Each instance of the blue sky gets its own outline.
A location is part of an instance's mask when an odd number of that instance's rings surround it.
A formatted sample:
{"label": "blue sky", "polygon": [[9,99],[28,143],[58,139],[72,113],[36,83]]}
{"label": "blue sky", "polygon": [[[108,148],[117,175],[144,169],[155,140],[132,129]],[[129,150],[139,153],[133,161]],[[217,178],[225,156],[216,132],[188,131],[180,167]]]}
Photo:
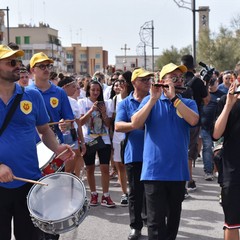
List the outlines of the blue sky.
{"label": "blue sky", "polygon": [[[178,48],[186,47],[192,43],[192,23],[193,19],[191,10],[178,7],[174,0],[124,0],[118,1],[102,0],[69,0],[65,1],[55,0],[1,0],[0,5],[2,9],[9,7],[9,13],[10,27],[16,27],[19,23],[36,25],[40,22],[48,23],[51,27],[59,31],[59,36],[63,46],[69,46],[73,43],[82,43],[83,46],[101,46],[109,52],[109,63],[113,64],[116,55],[125,55],[122,49],[126,43],[128,48],[127,55],[135,55],[142,51],[138,47],[141,41],[139,36],[140,28],[147,23],[153,21],[154,25],[154,37],[155,55],[160,54],[165,49],[169,49],[172,45]],[[240,14],[239,0],[196,0],[196,10],[200,6],[210,6],[210,15],[209,24],[212,32],[218,32],[220,26],[229,27],[232,18]],[[198,13],[196,13],[196,31],[198,31]],[[147,55],[152,53],[151,47],[147,47]],[[191,0],[185,0],[185,2],[191,3]],[[191,5],[185,5],[191,8]]]}

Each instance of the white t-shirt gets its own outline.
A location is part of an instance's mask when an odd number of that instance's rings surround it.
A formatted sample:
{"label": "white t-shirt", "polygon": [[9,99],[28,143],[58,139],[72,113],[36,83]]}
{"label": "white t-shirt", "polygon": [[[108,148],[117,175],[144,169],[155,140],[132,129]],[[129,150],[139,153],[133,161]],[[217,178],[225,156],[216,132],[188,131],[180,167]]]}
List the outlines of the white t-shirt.
{"label": "white t-shirt", "polygon": [[80,94],[79,99],[85,98],[86,96],[86,91],[85,90],[81,88],[80,90]]}
{"label": "white t-shirt", "polygon": [[[74,117],[75,118],[79,119],[80,117],[81,116],[80,111],[77,100],[76,100],[73,98],[68,96],[68,97],[70,104]],[[74,122],[74,126],[77,130],[78,127],[76,123],[77,122]]]}
{"label": "white t-shirt", "polygon": [[[114,131],[113,136],[112,142],[115,143],[119,143],[120,145],[121,139],[122,141],[125,137],[125,133],[119,132]],[[116,107],[115,112],[117,112],[118,106],[118,104],[122,101],[121,94],[117,94],[119,95],[116,95]],[[115,108],[114,103],[115,105],[114,100],[112,100],[112,106],[113,104],[112,108],[114,109]]]}
{"label": "white t-shirt", "polygon": [[[87,142],[88,142],[100,135],[102,138],[105,144],[110,144],[109,129],[105,125],[101,117],[101,115],[99,111],[93,111],[90,118],[88,122],[82,126],[83,134],[86,143]],[[78,102],[79,107],[81,116],[86,114],[90,109],[94,103],[88,98],[82,98],[84,99],[79,99]],[[106,113],[109,118],[112,117],[112,112],[110,106],[108,102],[105,102],[106,109]]]}

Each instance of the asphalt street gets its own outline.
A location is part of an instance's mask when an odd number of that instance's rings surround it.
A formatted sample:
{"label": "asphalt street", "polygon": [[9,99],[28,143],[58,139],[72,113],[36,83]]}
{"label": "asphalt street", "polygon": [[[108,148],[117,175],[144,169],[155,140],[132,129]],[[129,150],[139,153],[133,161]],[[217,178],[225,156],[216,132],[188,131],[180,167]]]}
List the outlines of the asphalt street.
{"label": "asphalt street", "polygon": [[[184,240],[188,239],[195,240],[212,240],[223,239],[223,232],[222,228],[223,222],[223,214],[222,209],[218,201],[218,197],[220,189],[216,179],[211,182],[204,180],[202,161],[196,163],[196,167],[193,170],[193,176],[196,182],[197,188],[196,192],[190,193],[190,197],[183,202],[183,207],[180,226],[177,240]],[[120,206],[121,189],[116,179],[110,181],[110,190],[111,198],[116,202],[116,208],[107,208],[100,205],[89,209],[87,216],[79,226],[79,227],[60,235],[60,240],[122,240],[127,239],[130,230],[129,225],[129,221],[128,208]],[[101,196],[100,176],[99,167],[96,168],[97,188],[100,196],[99,201]],[[142,230],[141,240],[147,240],[147,229],[145,226]],[[89,190],[86,179],[84,182],[87,190],[87,197],[89,197]],[[63,206],[59,206],[59,212]]]}
{"label": "asphalt street", "polygon": [[[223,232],[222,228],[223,224],[223,214],[222,209],[218,201],[218,197],[220,189],[216,179],[211,182],[204,180],[202,161],[199,162],[196,162],[196,166],[193,170],[193,175],[197,185],[197,190],[189,195],[191,196],[183,202],[183,208],[180,226],[177,240],[183,240],[187,239],[196,240],[212,240],[223,239]],[[118,206],[111,209],[101,206],[91,207],[85,220],[81,223],[79,227],[67,233],[61,234],[60,240],[126,240],[129,233],[129,225],[128,207],[121,207],[119,203],[121,194],[121,189],[115,180],[111,180],[110,187],[110,193],[112,198]],[[147,229],[145,226],[142,231],[142,235],[141,240],[147,239]],[[99,185],[99,170],[97,167],[97,177]],[[89,197],[87,182],[85,181],[87,192],[87,196]],[[101,194],[101,188],[98,184],[98,190]]]}

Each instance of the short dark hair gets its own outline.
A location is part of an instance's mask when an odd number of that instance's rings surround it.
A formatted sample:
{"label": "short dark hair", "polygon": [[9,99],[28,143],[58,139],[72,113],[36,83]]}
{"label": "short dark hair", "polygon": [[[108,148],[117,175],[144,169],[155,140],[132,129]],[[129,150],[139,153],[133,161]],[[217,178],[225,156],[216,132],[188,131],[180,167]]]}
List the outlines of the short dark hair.
{"label": "short dark hair", "polygon": [[183,55],[181,58],[181,64],[185,65],[188,69],[194,69],[195,67],[195,63],[194,59],[192,55],[186,54],[188,55]]}
{"label": "short dark hair", "polygon": [[13,42],[9,42],[8,45],[12,50],[19,50],[19,46],[15,43]]}
{"label": "short dark hair", "polygon": [[64,87],[64,86],[72,83],[75,82],[75,79],[71,77],[67,76],[66,76],[60,80],[57,85],[60,87]]}

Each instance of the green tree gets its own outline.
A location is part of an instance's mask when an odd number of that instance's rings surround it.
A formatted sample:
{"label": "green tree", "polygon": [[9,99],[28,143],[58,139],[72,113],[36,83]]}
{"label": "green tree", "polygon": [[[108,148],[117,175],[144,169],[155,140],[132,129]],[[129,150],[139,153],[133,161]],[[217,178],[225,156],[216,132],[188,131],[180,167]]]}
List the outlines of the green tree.
{"label": "green tree", "polygon": [[160,69],[165,65],[171,62],[176,63],[178,63],[180,58],[180,54],[177,48],[173,46],[172,45],[170,50],[166,49],[162,51],[164,52],[162,54],[158,59],[156,63],[157,66],[159,70]]}
{"label": "green tree", "polygon": [[[220,26],[218,34],[212,33],[208,30],[202,30],[199,34],[199,38],[197,44],[197,58],[196,62],[202,61],[208,65],[214,67],[221,72],[221,71],[234,69],[236,64],[240,61],[240,14],[231,20],[231,27],[227,28],[227,27]],[[162,54],[159,58],[156,63],[157,67],[160,69],[165,65],[170,62],[178,64],[180,63],[181,56],[187,54],[192,54],[192,49],[190,45],[179,50],[172,45],[170,49],[164,49]],[[196,70],[200,70],[199,66]]]}

